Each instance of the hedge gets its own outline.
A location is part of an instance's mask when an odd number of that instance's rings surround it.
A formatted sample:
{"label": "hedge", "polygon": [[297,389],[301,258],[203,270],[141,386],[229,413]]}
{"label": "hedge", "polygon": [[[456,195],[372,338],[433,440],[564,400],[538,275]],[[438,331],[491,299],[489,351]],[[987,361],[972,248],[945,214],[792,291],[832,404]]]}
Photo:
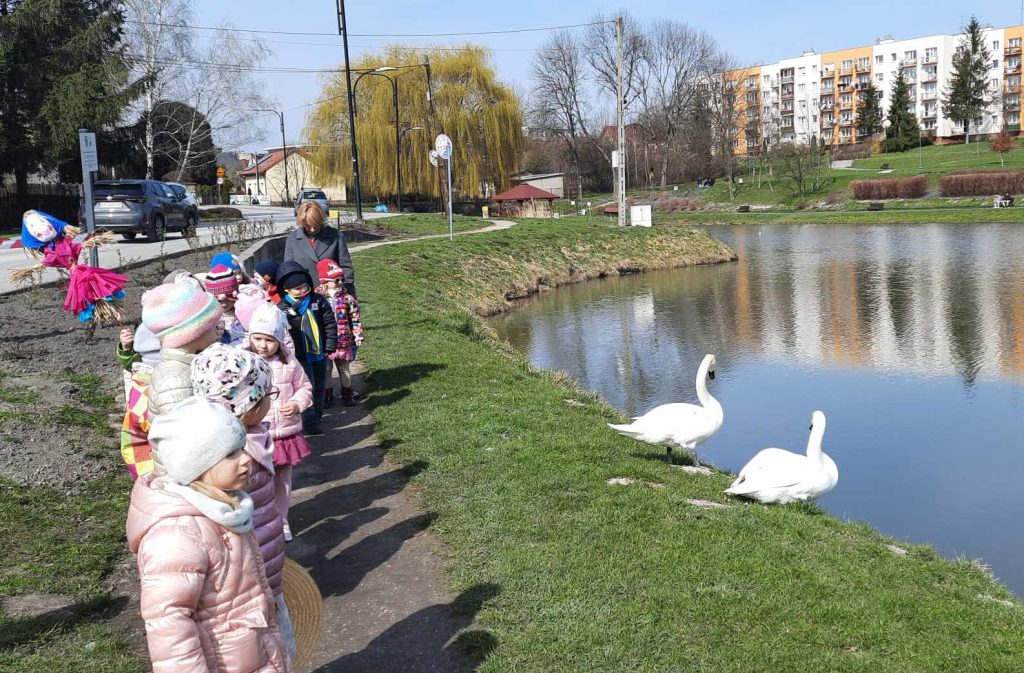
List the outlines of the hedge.
{"label": "hedge", "polygon": [[924,197],[928,190],[928,178],[922,175],[908,178],[896,178],[857,180],[850,183],[851,193],[854,199],[863,200],[896,199],[896,198],[909,199]]}
{"label": "hedge", "polygon": [[977,171],[968,173],[953,173],[939,178],[940,195],[944,196],[955,197],[964,196],[983,196],[1008,193],[1013,194],[1024,193],[1024,172],[1018,171]]}

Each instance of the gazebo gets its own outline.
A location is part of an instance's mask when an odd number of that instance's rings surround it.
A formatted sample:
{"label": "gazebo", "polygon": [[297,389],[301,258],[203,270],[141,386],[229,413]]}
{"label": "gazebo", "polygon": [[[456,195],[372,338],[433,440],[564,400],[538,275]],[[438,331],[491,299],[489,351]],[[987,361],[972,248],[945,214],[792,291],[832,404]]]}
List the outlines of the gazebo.
{"label": "gazebo", "polygon": [[528,184],[521,184],[491,198],[498,206],[499,212],[503,215],[513,217],[524,217],[547,218],[552,217],[552,201],[559,198],[554,194]]}

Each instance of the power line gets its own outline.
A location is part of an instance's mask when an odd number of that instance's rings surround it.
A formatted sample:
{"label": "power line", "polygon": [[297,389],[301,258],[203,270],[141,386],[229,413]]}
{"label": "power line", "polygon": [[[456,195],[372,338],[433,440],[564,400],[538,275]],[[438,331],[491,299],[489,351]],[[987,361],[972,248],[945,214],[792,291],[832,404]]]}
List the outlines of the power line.
{"label": "power line", "polygon": [[[349,33],[349,37],[398,38],[423,37],[452,37],[528,33],[577,28],[612,23],[612,21],[599,21],[585,23],[554,26],[501,30],[434,33],[381,34],[367,33]],[[200,30],[261,34],[308,36],[327,36],[336,37],[336,33],[272,30],[205,26],[177,23],[146,22],[125,19],[125,23],[172,28],[185,28]]]}

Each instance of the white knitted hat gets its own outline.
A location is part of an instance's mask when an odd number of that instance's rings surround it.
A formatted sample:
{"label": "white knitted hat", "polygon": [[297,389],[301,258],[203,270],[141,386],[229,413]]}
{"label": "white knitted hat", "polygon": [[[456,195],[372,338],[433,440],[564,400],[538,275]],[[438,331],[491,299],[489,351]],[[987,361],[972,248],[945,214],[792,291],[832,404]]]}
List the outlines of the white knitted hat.
{"label": "white knitted hat", "polygon": [[238,419],[224,406],[201,397],[190,397],[153,419],[148,439],[159,462],[171,478],[183,485],[189,484],[230,454],[244,447],[246,442],[246,433]]}
{"label": "white knitted hat", "polygon": [[280,344],[284,345],[288,329],[287,320],[283,312],[276,306],[272,304],[261,304],[252,313],[247,331],[249,335],[258,334],[270,336],[276,339]]}

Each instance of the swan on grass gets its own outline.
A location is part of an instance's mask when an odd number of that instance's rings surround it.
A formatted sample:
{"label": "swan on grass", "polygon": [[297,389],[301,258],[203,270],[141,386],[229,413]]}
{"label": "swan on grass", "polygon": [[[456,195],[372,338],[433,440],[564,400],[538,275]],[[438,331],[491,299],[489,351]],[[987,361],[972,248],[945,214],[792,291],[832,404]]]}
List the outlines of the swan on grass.
{"label": "swan on grass", "polygon": [[838,481],[838,470],[833,460],[822,451],[822,442],[826,424],[825,414],[820,411],[813,411],[810,433],[805,456],[776,448],[767,448],[755,455],[741,470],[738,477],[724,493],[750,499],[769,504],[782,504],[812,500],[832,490]]}
{"label": "swan on grass", "polygon": [[658,406],[642,416],[634,417],[632,423],[620,425],[608,424],[610,428],[625,436],[647,443],[666,447],[668,462],[672,464],[672,454],[674,447],[691,451],[696,467],[700,467],[697,457],[697,447],[713,435],[722,425],[724,418],[723,409],[707,390],[707,381],[715,377],[715,355],[709,354],[703,358],[696,377],[696,392],[701,405],[675,403]]}

